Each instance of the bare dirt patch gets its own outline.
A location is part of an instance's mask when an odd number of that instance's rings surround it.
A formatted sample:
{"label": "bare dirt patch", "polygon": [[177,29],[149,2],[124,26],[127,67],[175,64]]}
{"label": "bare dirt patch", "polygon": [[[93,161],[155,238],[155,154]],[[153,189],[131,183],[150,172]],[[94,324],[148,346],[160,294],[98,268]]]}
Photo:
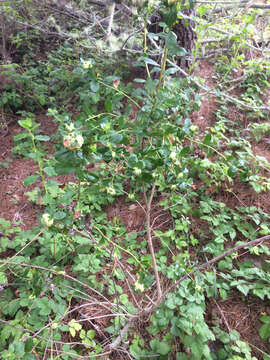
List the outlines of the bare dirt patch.
{"label": "bare dirt patch", "polygon": [[[25,159],[21,156],[15,157],[12,153],[12,149],[14,145],[13,137],[23,131],[17,122],[15,118],[8,127],[8,133],[5,135],[0,137],[0,163],[10,158],[11,162],[8,164],[8,168],[0,167],[0,217],[1,217],[11,222],[21,222],[21,225],[25,230],[30,229],[37,224],[37,215],[42,212],[42,207],[29,201],[26,193],[32,190],[36,187],[42,188],[42,184],[39,180],[31,186],[24,186],[23,183],[24,179],[38,171],[38,166],[32,159]],[[55,133],[57,129],[57,124],[52,122],[52,120],[43,114],[37,115],[36,120],[40,125],[40,129],[44,135],[51,135]],[[66,182],[73,177],[69,175],[67,176],[58,176],[56,179],[60,182]],[[49,153],[53,153],[54,147],[52,141],[45,144]]]}
{"label": "bare dirt patch", "polygon": [[211,313],[210,316],[213,321],[217,321],[220,325],[222,329],[229,333],[233,330],[235,330],[241,334],[241,340],[247,342],[253,350],[253,355],[260,359],[264,358],[258,348],[268,354],[270,353],[270,344],[261,340],[259,333],[259,329],[262,325],[259,318],[265,315],[270,316],[270,309],[269,302],[260,300],[251,296],[245,297],[235,290],[225,301],[219,301],[211,300],[208,309]]}
{"label": "bare dirt patch", "polygon": [[[211,127],[214,123],[216,119],[215,114],[216,109],[217,111],[218,105],[217,101],[214,96],[214,95],[209,93],[204,96],[202,100],[200,110],[193,112],[191,116],[192,121],[199,127],[200,132],[204,132],[207,127]],[[202,60],[199,66],[198,75],[204,79],[205,79],[205,84],[210,88],[214,88],[216,85],[216,81],[214,78],[215,73],[213,67],[208,61]]]}

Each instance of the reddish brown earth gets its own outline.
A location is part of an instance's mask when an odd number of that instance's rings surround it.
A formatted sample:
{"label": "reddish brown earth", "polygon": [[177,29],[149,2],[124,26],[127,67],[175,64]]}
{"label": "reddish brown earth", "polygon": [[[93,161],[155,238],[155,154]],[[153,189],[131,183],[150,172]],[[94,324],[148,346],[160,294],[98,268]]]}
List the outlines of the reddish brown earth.
{"label": "reddish brown earth", "polygon": [[[22,228],[26,230],[37,224],[37,215],[42,212],[42,207],[28,201],[26,192],[41,184],[35,184],[29,187],[25,187],[22,182],[28,176],[34,173],[38,166],[33,161],[13,157],[11,153],[13,146],[13,137],[22,130],[15,119],[8,127],[8,132],[0,135],[0,162],[10,157],[12,161],[7,169],[0,167],[0,217],[12,222],[20,221]],[[261,340],[258,330],[261,325],[259,318],[266,313],[270,317],[270,307],[268,303],[257,298],[246,297],[240,296],[236,290],[230,295],[226,301],[209,301],[207,312],[207,319],[211,324],[214,318],[218,320],[220,326],[227,331],[234,329],[240,333],[242,339],[270,354],[270,344]],[[213,193],[213,198],[218,201],[222,201],[232,208],[236,206],[256,206],[261,208],[266,212],[270,212],[270,193],[257,194],[249,185],[238,182],[229,190],[229,185],[225,184],[219,189],[208,189],[209,193]],[[134,231],[139,232],[144,228],[145,220],[144,210],[136,203],[127,203],[121,197],[107,208],[108,219],[120,218],[127,228],[128,232]],[[218,104],[213,95],[209,94],[203,98],[200,110],[193,113],[191,117],[193,122],[197,124],[201,132],[214,124],[216,120],[215,113],[218,108]],[[154,208],[152,216],[152,221],[156,219],[154,229],[165,229],[169,225],[168,214],[162,212],[158,206],[154,204]],[[204,77],[207,85],[213,89],[215,83],[213,66],[204,60],[200,66],[200,76]],[[42,114],[37,116],[36,121],[40,123],[43,134],[50,135],[56,131],[57,126],[50,118]],[[253,145],[254,152],[270,161],[270,143],[263,139],[258,143]],[[240,118],[246,127],[249,121],[243,114],[238,112],[233,105],[229,114],[232,120]],[[253,347],[254,353],[259,359],[263,359],[260,353]],[[71,177],[59,177],[59,181],[67,181]],[[103,309],[87,309],[92,314]],[[49,150],[53,152],[53,145],[49,143]],[[105,328],[108,324],[99,324],[101,328]],[[200,187],[199,183],[194,186]]]}

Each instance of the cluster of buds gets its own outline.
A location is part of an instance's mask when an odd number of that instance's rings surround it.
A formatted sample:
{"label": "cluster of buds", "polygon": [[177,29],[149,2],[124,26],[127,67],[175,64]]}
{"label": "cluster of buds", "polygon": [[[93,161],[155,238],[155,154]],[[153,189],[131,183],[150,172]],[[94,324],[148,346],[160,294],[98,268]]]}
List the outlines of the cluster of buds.
{"label": "cluster of buds", "polygon": [[75,129],[73,124],[72,123],[69,125],[66,124],[66,128],[68,131],[68,132],[63,138],[63,145],[70,150],[77,150],[81,148],[84,142],[84,140],[81,134],[78,133]]}
{"label": "cluster of buds", "polygon": [[133,170],[134,174],[137,175],[141,175],[142,171],[140,168],[136,167],[134,167]]}
{"label": "cluster of buds", "polygon": [[90,61],[83,61],[82,63],[82,67],[85,69],[93,68],[92,67],[92,62]]}
{"label": "cluster of buds", "polygon": [[116,195],[116,191],[114,187],[110,186],[108,187],[106,187],[106,191],[108,194],[113,196]]}
{"label": "cluster of buds", "polygon": [[42,219],[41,220],[43,225],[46,225],[44,226],[49,227],[53,225],[54,221],[54,220],[51,216],[50,214],[46,213],[45,212],[42,216]]}

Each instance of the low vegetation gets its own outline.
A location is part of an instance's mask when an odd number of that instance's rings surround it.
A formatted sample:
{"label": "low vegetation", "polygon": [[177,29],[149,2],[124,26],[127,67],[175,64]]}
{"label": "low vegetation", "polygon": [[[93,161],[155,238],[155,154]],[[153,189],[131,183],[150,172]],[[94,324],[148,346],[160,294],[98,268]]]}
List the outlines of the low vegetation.
{"label": "low vegetation", "polygon": [[[33,172],[23,180],[28,200],[39,213],[35,226],[25,230],[22,222],[0,217],[0,311],[0,359],[120,359],[243,360],[270,359],[270,265],[269,254],[270,226],[269,201],[264,204],[257,200],[263,194],[266,200],[270,189],[269,170],[269,83],[270,69],[266,35],[269,31],[268,6],[222,9],[230,15],[238,11],[235,17],[221,16],[216,5],[168,2],[158,4],[163,17],[161,34],[147,33],[147,24],[153,5],[146,3],[127,19],[126,32],[133,34],[133,48],[125,54],[119,52],[119,38],[120,20],[116,17],[106,39],[102,40],[96,31],[91,51],[81,24],[90,8],[81,3],[67,27],[58,12],[70,13],[76,6],[58,9],[57,16],[46,19],[46,27],[60,36],[51,44],[29,19],[44,15],[34,1],[24,2],[29,14],[23,12],[19,5],[6,0],[0,9],[10,33],[2,29],[2,41],[14,56],[23,51],[20,61],[10,60],[6,50],[2,55],[2,65],[0,106],[2,110],[2,137],[6,137],[14,124],[21,129],[15,136],[11,155],[0,162],[1,173],[6,173],[14,158],[31,159]],[[237,297],[245,304],[257,302],[261,312],[256,320],[259,325],[251,337],[259,337],[262,342],[254,344],[228,323],[226,314],[221,308],[224,302]],[[178,18],[194,21],[197,39],[192,51],[193,63],[189,69],[180,68],[174,61],[177,57],[189,57],[188,52],[179,46],[173,28]],[[44,131],[37,117],[40,113],[46,113],[47,126],[53,126],[58,130],[52,133]],[[206,61],[211,67],[211,73],[204,77],[199,70]],[[214,110],[211,115],[202,111],[206,103]],[[28,19],[28,28],[24,33],[19,26]],[[12,23],[12,16],[17,13],[20,17],[16,24]],[[41,34],[46,45],[44,52],[40,46]],[[189,20],[185,10],[196,10]],[[125,65],[132,56],[134,62],[130,68]],[[99,14],[92,26],[97,29]],[[252,203],[244,199],[252,193]],[[255,150],[263,144],[264,153]],[[136,51],[141,53],[135,60]]]}

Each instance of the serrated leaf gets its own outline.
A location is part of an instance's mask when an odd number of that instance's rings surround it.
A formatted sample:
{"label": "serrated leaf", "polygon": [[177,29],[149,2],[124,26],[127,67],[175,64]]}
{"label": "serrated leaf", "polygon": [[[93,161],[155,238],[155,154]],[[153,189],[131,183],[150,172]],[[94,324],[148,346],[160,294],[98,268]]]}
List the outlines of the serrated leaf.
{"label": "serrated leaf", "polygon": [[63,211],[56,211],[58,212],[54,213],[53,218],[56,220],[61,220],[65,218],[66,217],[66,213]]}

